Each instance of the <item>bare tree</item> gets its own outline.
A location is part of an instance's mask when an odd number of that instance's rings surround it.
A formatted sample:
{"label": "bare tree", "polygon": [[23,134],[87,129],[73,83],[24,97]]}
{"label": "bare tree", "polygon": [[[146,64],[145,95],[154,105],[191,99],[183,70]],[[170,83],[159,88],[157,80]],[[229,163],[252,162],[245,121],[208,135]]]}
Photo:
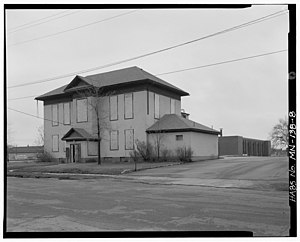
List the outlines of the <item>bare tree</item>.
{"label": "bare tree", "polygon": [[7,130],[6,151],[7,152],[6,155],[7,153],[6,161],[9,162],[9,148],[13,147],[13,134],[12,136],[13,132],[12,125],[9,121],[9,123],[7,123]]}
{"label": "bare tree", "polygon": [[37,132],[37,136],[34,142],[34,144],[40,146],[44,145],[44,128],[42,124],[40,127],[39,125]]}
{"label": "bare tree", "polygon": [[156,153],[156,157],[159,162],[161,156],[161,152],[163,148],[163,143],[165,135],[164,132],[160,129],[159,120],[157,122],[156,132],[153,133],[152,136],[154,151]]}
{"label": "bare tree", "polygon": [[12,145],[13,141],[13,132],[12,125],[9,121],[7,124],[7,146],[12,146],[13,144]]}
{"label": "bare tree", "polygon": [[285,119],[279,119],[279,123],[274,126],[270,134],[270,135],[272,146],[275,149],[286,149],[288,145],[288,124],[287,117],[283,118]]}
{"label": "bare tree", "polygon": [[163,147],[164,133],[160,130],[155,133],[153,133],[154,148],[157,158],[158,162],[160,159],[161,151]]}
{"label": "bare tree", "polygon": [[87,99],[88,101],[88,106],[93,113],[95,114],[96,118],[96,128],[98,156],[98,165],[101,165],[101,140],[103,139],[102,135],[102,131],[108,129],[108,125],[106,121],[108,117],[107,113],[103,108],[103,104],[102,102],[104,97],[111,95],[112,95],[112,93],[104,90],[95,86],[96,85],[89,85],[88,87],[77,91],[77,94],[82,97],[87,97],[85,98],[91,97],[91,99]]}

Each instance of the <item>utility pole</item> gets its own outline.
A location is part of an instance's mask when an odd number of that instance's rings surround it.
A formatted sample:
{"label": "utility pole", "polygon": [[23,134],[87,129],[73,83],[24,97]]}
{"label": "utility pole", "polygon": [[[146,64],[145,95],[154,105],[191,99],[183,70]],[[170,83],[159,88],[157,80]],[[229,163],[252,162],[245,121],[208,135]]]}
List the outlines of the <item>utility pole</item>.
{"label": "utility pole", "polygon": [[97,115],[97,130],[98,142],[97,140],[98,144],[98,165],[101,165],[101,155],[100,151],[101,153],[100,145],[101,141],[100,132],[100,124],[99,115]]}

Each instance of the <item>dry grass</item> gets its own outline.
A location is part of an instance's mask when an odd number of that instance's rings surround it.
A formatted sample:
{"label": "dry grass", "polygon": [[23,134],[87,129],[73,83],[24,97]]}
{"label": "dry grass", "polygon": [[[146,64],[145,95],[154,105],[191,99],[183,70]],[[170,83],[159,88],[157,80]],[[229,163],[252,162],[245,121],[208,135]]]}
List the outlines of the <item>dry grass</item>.
{"label": "dry grass", "polygon": [[[55,164],[52,163],[48,164],[42,163],[26,164],[20,165],[22,164],[8,166],[9,176],[16,174],[22,175],[22,173],[26,173],[27,175],[31,173],[64,173],[87,174],[101,174],[116,175],[128,172],[134,172],[134,163],[127,163],[104,163],[100,165],[96,163],[83,163]],[[137,164],[137,170],[141,170],[180,164],[180,162],[163,162],[149,163],[143,162]]]}

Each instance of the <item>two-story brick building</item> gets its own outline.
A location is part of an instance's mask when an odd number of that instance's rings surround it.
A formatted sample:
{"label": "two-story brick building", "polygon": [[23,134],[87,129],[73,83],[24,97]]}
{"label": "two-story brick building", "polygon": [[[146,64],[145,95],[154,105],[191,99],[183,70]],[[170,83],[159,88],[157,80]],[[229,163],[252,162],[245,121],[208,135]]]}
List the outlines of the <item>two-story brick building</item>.
{"label": "two-story brick building", "polygon": [[[164,148],[173,150],[177,147],[192,147],[195,159],[217,158],[218,154],[218,131],[212,129],[182,117],[181,112],[181,97],[190,95],[188,93],[137,67],[131,67],[123,69],[84,77],[76,76],[69,84],[56,89],[36,98],[36,100],[44,101],[44,144],[45,150],[58,159],[63,159],[69,162],[80,162],[96,158],[98,154],[97,143],[97,117],[99,117],[99,123],[101,130],[101,156],[105,159],[117,159],[128,158],[135,145],[135,140],[152,142],[151,136],[157,132],[164,133]],[[101,97],[94,97],[87,92],[83,93],[91,87],[101,91]],[[95,110],[95,104],[100,104]],[[95,115],[97,110],[100,115]]]}

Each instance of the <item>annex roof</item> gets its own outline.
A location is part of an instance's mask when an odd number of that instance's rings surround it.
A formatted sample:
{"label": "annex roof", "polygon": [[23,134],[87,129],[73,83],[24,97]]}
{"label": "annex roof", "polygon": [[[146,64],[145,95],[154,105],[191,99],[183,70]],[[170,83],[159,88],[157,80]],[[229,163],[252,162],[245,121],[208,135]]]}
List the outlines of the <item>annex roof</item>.
{"label": "annex roof", "polygon": [[146,130],[147,133],[168,132],[185,132],[189,131],[205,133],[213,134],[217,135],[221,132],[218,131],[198,123],[191,120],[185,118],[176,114],[166,114],[159,120],[151,126]]}
{"label": "annex roof", "polygon": [[190,94],[177,87],[149,73],[138,67],[134,66],[135,67],[131,67],[122,69],[88,76],[84,77],[78,75],[68,84],[56,89],[52,91],[37,97],[38,98],[34,98],[38,100],[43,100],[51,96],[64,94],[67,90],[71,90],[81,81],[89,85],[95,86],[99,88],[117,85],[127,84],[131,83],[132,84],[136,83],[139,81],[147,81],[154,85],[156,85],[167,88],[181,95],[182,96],[186,96]]}
{"label": "annex roof", "polygon": [[60,139],[63,140],[68,141],[75,140],[79,141],[81,140],[85,140],[96,141],[97,139],[97,138],[88,133],[85,129],[79,128],[72,128]]}

